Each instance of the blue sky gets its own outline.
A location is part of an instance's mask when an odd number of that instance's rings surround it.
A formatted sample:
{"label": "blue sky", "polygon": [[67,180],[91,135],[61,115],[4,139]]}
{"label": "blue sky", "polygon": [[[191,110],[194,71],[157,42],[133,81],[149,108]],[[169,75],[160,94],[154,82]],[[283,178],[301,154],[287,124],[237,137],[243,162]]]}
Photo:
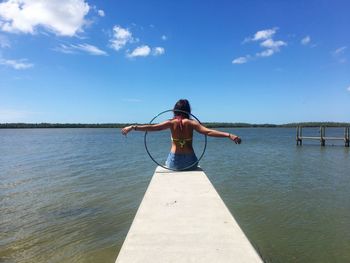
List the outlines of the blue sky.
{"label": "blue sky", "polygon": [[123,122],[146,122],[159,112],[172,108],[177,99],[186,98],[190,100],[194,114],[203,121],[265,123],[283,123],[305,121],[350,121],[350,15],[350,2],[346,0],[312,1],[146,1],[34,0],[0,0],[0,122],[71,122],[90,123]]}

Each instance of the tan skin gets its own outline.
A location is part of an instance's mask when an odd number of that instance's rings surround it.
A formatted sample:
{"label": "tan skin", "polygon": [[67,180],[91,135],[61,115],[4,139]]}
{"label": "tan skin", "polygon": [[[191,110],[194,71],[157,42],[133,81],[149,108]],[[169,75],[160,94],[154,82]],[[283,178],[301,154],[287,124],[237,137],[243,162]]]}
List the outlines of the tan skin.
{"label": "tan skin", "polygon": [[[236,135],[229,133],[207,128],[196,121],[189,119],[182,119],[182,130],[180,129],[180,125],[179,120],[175,119],[171,119],[158,124],[140,125],[134,125],[125,127],[121,131],[123,135],[127,135],[130,131],[134,130],[139,131],[159,131],[167,129],[171,129],[172,138],[176,139],[193,138],[193,129],[202,134],[213,137],[219,137],[228,138],[237,144],[241,144],[241,138]],[[186,141],[186,144],[181,148],[178,142],[172,141],[171,152],[180,154],[193,153],[192,141]]]}

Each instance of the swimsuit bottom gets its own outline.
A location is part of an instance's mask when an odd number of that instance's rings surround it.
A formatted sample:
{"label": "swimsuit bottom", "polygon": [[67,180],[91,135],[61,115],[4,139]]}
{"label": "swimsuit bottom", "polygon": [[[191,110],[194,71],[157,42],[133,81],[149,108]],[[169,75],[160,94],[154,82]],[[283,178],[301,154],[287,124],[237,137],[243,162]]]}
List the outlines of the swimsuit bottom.
{"label": "swimsuit bottom", "polygon": [[198,164],[198,160],[195,154],[194,153],[182,154],[178,154],[170,152],[167,159],[165,164],[168,168],[176,170],[194,170],[196,169]]}

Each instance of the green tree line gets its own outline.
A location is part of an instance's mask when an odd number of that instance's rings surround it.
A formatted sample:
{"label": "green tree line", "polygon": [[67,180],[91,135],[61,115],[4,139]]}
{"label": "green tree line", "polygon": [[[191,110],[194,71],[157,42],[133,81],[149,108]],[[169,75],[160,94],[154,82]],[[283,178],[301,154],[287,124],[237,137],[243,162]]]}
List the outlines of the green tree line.
{"label": "green tree line", "polygon": [[[124,127],[128,125],[137,125],[136,123],[109,123],[93,124],[71,123],[0,123],[0,129],[13,129],[36,128],[120,128]],[[350,126],[350,123],[342,122],[302,122],[298,123],[276,124],[260,124],[240,123],[218,122],[203,122],[204,125],[210,128],[247,128],[270,127],[294,127],[298,126],[309,127],[318,127],[322,126],[331,127],[343,127]],[[139,125],[143,124],[138,124]]]}

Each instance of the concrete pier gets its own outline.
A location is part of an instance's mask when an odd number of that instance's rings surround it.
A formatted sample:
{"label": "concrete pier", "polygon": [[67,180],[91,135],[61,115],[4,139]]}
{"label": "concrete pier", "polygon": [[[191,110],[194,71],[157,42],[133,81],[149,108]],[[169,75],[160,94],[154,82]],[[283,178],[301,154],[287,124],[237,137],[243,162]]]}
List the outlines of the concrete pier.
{"label": "concrete pier", "polygon": [[248,263],[263,262],[260,258],[214,188],[205,174],[202,170],[181,172],[174,172],[158,167],[155,172],[118,256],[115,263],[159,263],[181,262],[219,263],[223,262]]}

